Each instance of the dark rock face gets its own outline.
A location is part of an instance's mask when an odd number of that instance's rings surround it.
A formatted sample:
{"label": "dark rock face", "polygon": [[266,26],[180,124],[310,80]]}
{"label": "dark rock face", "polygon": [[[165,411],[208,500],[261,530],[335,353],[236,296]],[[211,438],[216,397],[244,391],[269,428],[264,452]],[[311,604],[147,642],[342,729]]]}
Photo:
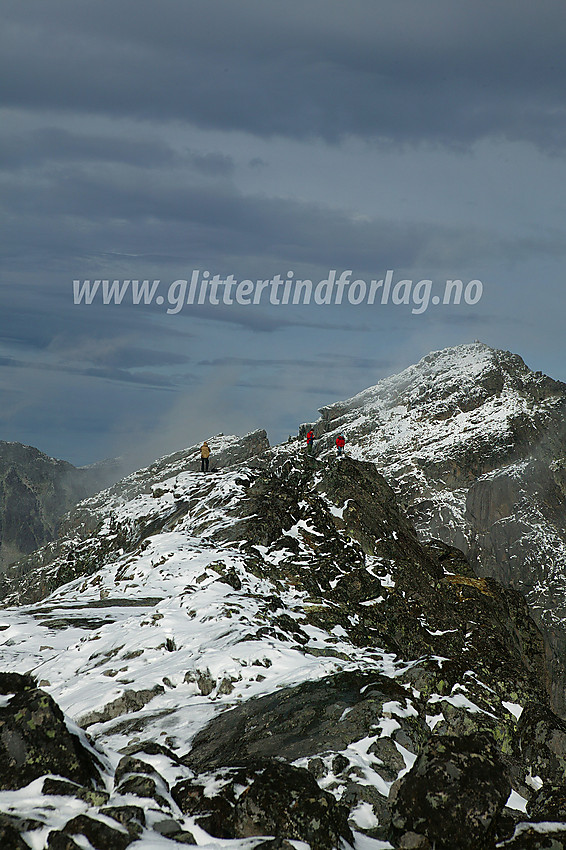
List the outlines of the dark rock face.
{"label": "dark rock face", "polygon": [[132,838],[138,838],[141,834],[146,822],[144,811],[141,807],[132,805],[124,805],[122,806],[110,806],[100,809],[100,813],[113,819],[125,827]]}
{"label": "dark rock face", "polygon": [[408,833],[423,836],[438,850],[468,850],[473,847],[479,850],[493,845],[496,821],[510,793],[511,786],[499,752],[490,736],[482,733],[468,736],[434,736],[423,747],[412,770],[402,779],[392,793],[392,827],[402,847],[402,836]]}
{"label": "dark rock face", "polygon": [[556,821],[561,821],[566,823],[566,785],[563,784],[555,785],[547,783],[541,789],[535,797],[527,803],[527,813],[532,820],[549,822]]}
{"label": "dark rock face", "polygon": [[68,731],[61,710],[49,695],[38,688],[31,677],[12,673],[0,673],[0,693],[9,697],[8,703],[0,708],[0,788],[4,790],[22,788],[35,779],[49,773],[59,775],[79,784],[92,787],[98,783],[100,776],[96,758],[83,746],[78,737]]}
{"label": "dark rock face", "polygon": [[188,766],[201,772],[227,765],[242,765],[255,758],[269,758],[280,757],[290,761],[323,752],[344,750],[350,743],[364,737],[381,715],[381,708],[384,702],[407,699],[407,691],[391,680],[377,674],[353,672],[339,674],[290,688],[285,688],[263,697],[248,701],[225,713],[209,723],[194,739],[192,749],[184,760]]}
{"label": "dark rock face", "polygon": [[74,782],[59,778],[48,776],[43,783],[42,790],[44,795],[70,796],[81,800],[90,805],[95,806],[103,805],[108,801],[109,795],[107,792],[100,788],[95,789],[82,786]]}
{"label": "dark rock face", "polygon": [[517,729],[518,739],[518,747],[522,758],[529,766],[533,776],[538,776],[543,780],[554,784],[563,782],[566,775],[566,722],[557,716],[545,705],[534,703],[526,706],[521,716]]}
{"label": "dark rock face", "polygon": [[78,815],[66,824],[63,830],[63,834],[71,837],[76,836],[85,836],[96,850],[124,850],[132,842],[132,838],[128,832],[117,829],[113,829],[104,822],[86,815]]}
{"label": "dark rock face", "polygon": [[122,795],[133,795],[137,797],[155,800],[158,805],[167,810],[168,804],[166,796],[169,792],[169,786],[165,779],[151,766],[141,759],[127,755],[121,759],[115,771],[114,780],[117,792]]}
{"label": "dark rock face", "polygon": [[6,850],[29,850],[29,845],[21,838],[21,833],[34,828],[33,824],[29,822],[23,821],[17,818],[6,815],[0,813],[0,846]]}
{"label": "dark rock face", "polygon": [[195,816],[198,823],[212,835],[219,838],[244,838],[256,835],[274,835],[281,839],[295,839],[308,842],[314,850],[328,850],[340,846],[342,838],[352,844],[353,837],[347,823],[347,810],[339,806],[332,795],[321,790],[309,771],[278,761],[268,761],[232,771],[228,782],[216,796],[205,796],[204,785],[190,779],[173,788],[174,799],[184,813]]}
{"label": "dark rock face", "polygon": [[76,503],[113,482],[120,475],[116,464],[102,464],[84,468],[77,468],[67,462],[51,458],[34,448],[20,444],[0,441],[0,571],[19,559],[55,538],[60,520]]}

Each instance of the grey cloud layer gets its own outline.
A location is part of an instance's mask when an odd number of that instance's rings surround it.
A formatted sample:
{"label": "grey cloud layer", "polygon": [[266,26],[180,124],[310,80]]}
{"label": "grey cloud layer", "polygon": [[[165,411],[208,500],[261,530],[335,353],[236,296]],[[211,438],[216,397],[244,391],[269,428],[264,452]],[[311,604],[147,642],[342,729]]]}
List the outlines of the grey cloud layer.
{"label": "grey cloud layer", "polygon": [[[562,2],[418,0],[237,0],[3,0],[0,39],[1,105],[5,106],[0,151],[0,212],[3,221],[0,346],[1,438],[25,440],[81,463],[130,447],[133,435],[157,434],[150,451],[170,450],[208,435],[211,427],[269,427],[291,429],[319,405],[350,394],[434,348],[482,335],[493,344],[522,349],[498,334],[511,325],[516,337],[529,322],[562,320],[532,288],[532,274],[560,299],[564,245],[561,186],[566,125],[564,107],[566,5]],[[350,269],[369,280],[392,268],[408,277],[487,276],[485,301],[475,309],[413,316],[401,309],[227,307],[206,305],[169,316],[155,307],[73,307],[70,288],[74,278],[186,278],[194,267],[241,278],[263,279],[295,269],[296,276],[322,280],[331,268]]]}
{"label": "grey cloud layer", "polygon": [[412,143],[425,140],[462,146],[486,135],[503,135],[511,139],[530,140],[546,149],[561,149],[566,141],[563,93],[566,62],[563,40],[566,22],[566,6],[550,0],[529,4],[508,0],[457,4],[450,0],[380,0],[354,0],[347,4],[319,0],[275,2],[218,0],[210,3],[143,0],[87,0],[77,4],[68,0],[29,0],[24,4],[10,0],[3,7],[5,45],[1,51],[0,76],[10,82],[4,94],[7,105],[126,115],[147,119],[178,119],[208,128],[237,129],[262,135],[278,134],[304,138],[315,135],[331,141],[350,135]]}

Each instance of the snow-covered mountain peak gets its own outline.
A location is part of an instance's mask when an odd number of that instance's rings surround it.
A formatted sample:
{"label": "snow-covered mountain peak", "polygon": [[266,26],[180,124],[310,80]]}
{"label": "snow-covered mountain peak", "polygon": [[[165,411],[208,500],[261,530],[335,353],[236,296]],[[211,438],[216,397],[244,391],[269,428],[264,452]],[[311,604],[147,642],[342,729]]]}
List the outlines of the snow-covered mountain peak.
{"label": "snow-covered mountain peak", "polygon": [[500,464],[519,459],[525,451],[517,445],[516,434],[518,425],[528,419],[533,422],[533,437],[542,420],[562,406],[566,398],[566,385],[529,370],[519,356],[477,342],[433,352],[414,365],[347,400],[321,408],[322,419],[315,425],[315,433],[320,439],[319,450],[323,453],[333,451],[334,437],[340,432],[344,434],[353,457],[376,462],[388,478],[396,483],[405,497],[411,498],[423,482],[422,472],[426,467],[427,475],[436,468],[441,479],[449,458],[460,464],[463,454],[468,455],[472,468],[465,473],[477,475],[489,470],[482,461],[487,449],[490,456],[497,454]]}
{"label": "snow-covered mountain peak", "polygon": [[319,457],[331,457],[337,434],[346,436],[346,450],[355,458],[374,462],[405,504],[422,539],[437,538],[463,549],[480,575],[492,575],[525,594],[537,621],[547,631],[555,649],[555,694],[562,709],[566,709],[562,683],[566,680],[560,659],[566,648],[566,588],[564,577],[566,570],[566,385],[527,367],[520,356],[476,342],[433,352],[414,365],[343,402],[321,408],[321,418],[314,426]]}
{"label": "snow-covered mountain peak", "polygon": [[385,402],[391,406],[402,403],[409,404],[414,397],[419,400],[423,398],[425,388],[438,398],[448,396],[460,390],[474,386],[481,376],[493,370],[497,360],[497,351],[482,343],[472,343],[432,352],[399,373],[382,380],[376,385],[361,392],[347,401],[329,405],[322,409],[330,411],[337,407],[355,409]]}

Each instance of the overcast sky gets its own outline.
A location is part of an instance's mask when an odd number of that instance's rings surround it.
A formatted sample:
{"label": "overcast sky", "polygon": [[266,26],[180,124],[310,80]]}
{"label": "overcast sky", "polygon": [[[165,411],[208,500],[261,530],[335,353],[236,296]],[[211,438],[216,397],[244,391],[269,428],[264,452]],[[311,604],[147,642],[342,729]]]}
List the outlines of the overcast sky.
{"label": "overcast sky", "polygon": [[[0,345],[0,439],[21,441],[79,465],[132,452],[139,464],[217,433],[241,433],[264,426],[275,443],[316,418],[318,406],[346,397],[411,364],[430,351],[476,339],[521,354],[529,366],[566,381],[564,271],[566,248],[566,4],[561,0],[426,0],[94,0],[3,0],[0,35],[2,263]],[[418,313],[414,303],[336,304],[201,304],[170,312],[169,289],[176,279],[190,279],[193,270],[242,280],[270,279],[277,274],[316,281],[350,270],[355,279],[427,280],[442,294],[445,279],[480,280],[484,290],[476,303],[432,304]],[[162,303],[73,304],[73,280],[159,280]]]}

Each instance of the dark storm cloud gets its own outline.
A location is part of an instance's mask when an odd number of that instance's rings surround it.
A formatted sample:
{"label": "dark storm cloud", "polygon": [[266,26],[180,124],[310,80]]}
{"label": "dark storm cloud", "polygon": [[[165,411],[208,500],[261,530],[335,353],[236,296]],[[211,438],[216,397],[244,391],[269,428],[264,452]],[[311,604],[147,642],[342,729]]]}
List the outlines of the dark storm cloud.
{"label": "dark storm cloud", "polygon": [[0,325],[0,342],[25,350],[45,350],[55,340],[66,340],[66,347],[75,342],[85,339],[93,340],[93,345],[114,335],[120,339],[135,337],[139,332],[139,320],[134,311],[105,309],[96,305],[82,310],[71,303],[71,292],[70,281],[63,295],[58,292],[60,281],[42,277],[39,282],[23,283],[18,281],[14,287],[5,286],[0,288],[0,313],[4,320]]}
{"label": "dark storm cloud", "polygon": [[263,136],[276,134],[304,138],[316,135],[331,141],[350,135],[408,143],[427,141],[463,146],[487,135],[532,141],[546,149],[561,149],[566,141],[563,91],[566,63],[563,39],[566,22],[566,5],[550,0],[527,4],[509,0],[460,4],[447,0],[381,0],[352,0],[347,4],[316,0],[275,4],[261,0],[200,2],[169,0],[87,0],[78,4],[65,0],[10,0],[3,5],[4,46],[0,55],[0,74],[5,83],[5,103],[12,105],[130,116],[147,119],[177,119],[208,128],[245,130]]}
{"label": "dark storm cloud", "polygon": [[5,134],[0,140],[0,169],[12,171],[18,168],[34,168],[57,163],[113,163],[127,165],[133,168],[155,169],[165,167],[185,167],[206,175],[228,177],[234,172],[234,160],[228,155],[217,153],[204,153],[187,150],[181,155],[161,140],[122,138],[113,134],[91,133],[79,133],[55,127],[47,127],[20,134]]}
{"label": "dark storm cloud", "polygon": [[[5,287],[0,294],[0,311],[5,319],[0,326],[0,344],[13,350],[13,355],[0,357],[0,366],[7,368],[31,368],[142,384],[148,386],[173,386],[177,380],[147,371],[147,369],[179,367],[189,363],[190,358],[181,352],[160,349],[155,346],[176,336],[186,340],[192,335],[186,331],[181,335],[172,328],[165,335],[151,338],[151,345],[141,346],[138,341],[143,336],[138,316],[132,311],[95,309],[81,310],[73,307],[68,297],[65,302],[47,292],[35,294],[32,287],[24,286],[13,291]],[[181,383],[188,382],[185,375]],[[38,363],[38,356],[44,359]]]}
{"label": "dark storm cloud", "polygon": [[190,163],[194,168],[202,173],[207,175],[228,177],[232,175],[234,171],[234,162],[233,158],[223,154],[215,153],[208,153],[204,154],[189,152]]}
{"label": "dark storm cloud", "polygon": [[[553,219],[560,220],[560,158],[543,155],[561,151],[566,140],[563,101],[565,4],[553,0],[456,3],[451,0],[286,0],[281,4],[256,0],[48,0],[4,0],[0,38],[1,98],[6,107],[0,149],[0,213],[3,224],[0,349],[1,415],[12,439],[24,439],[53,453],[89,461],[132,445],[132,435],[156,434],[149,457],[170,450],[211,433],[212,423],[225,431],[266,425],[285,434],[319,405],[350,395],[448,339],[455,342],[539,310],[559,321],[544,299],[530,296],[532,279],[546,281],[563,265],[565,239]],[[72,279],[161,279],[164,286],[196,269],[257,280],[294,270],[297,278],[323,279],[333,267],[369,280],[392,268],[398,277],[471,276],[485,280],[485,302],[476,310],[452,309],[412,316],[409,308],[292,307],[201,305],[167,317],[166,305],[73,305]]]}
{"label": "dark storm cloud", "polygon": [[108,162],[121,163],[141,167],[156,167],[162,165],[171,165],[183,161],[178,155],[162,142],[119,138],[108,134],[81,134],[53,127],[49,127],[22,134],[4,135],[0,140],[0,169],[12,169],[26,167],[37,167],[46,163],[63,162]]}

